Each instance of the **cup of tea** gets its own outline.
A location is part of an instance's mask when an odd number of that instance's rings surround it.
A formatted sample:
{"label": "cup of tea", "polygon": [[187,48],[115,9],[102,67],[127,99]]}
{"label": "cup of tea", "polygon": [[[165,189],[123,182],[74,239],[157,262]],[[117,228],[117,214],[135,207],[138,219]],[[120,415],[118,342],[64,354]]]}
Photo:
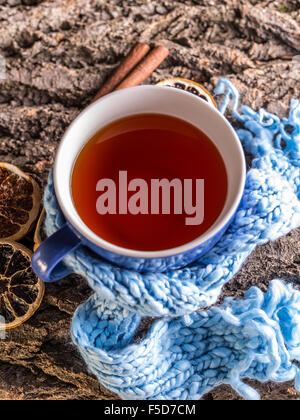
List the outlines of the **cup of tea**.
{"label": "cup of tea", "polygon": [[81,246],[87,247],[101,257],[117,265],[141,272],[161,272],[182,267],[194,261],[207,252],[221,237],[232,220],[242,196],[245,182],[246,170],[244,153],[235,131],[219,111],[204,100],[190,93],[170,87],[145,85],[117,91],[102,98],[90,105],[78,116],[65,133],[58,149],[53,172],[55,193],[66,222],[63,227],[43,242],[33,255],[32,264],[35,273],[47,283],[62,278],[61,262],[66,255]]}

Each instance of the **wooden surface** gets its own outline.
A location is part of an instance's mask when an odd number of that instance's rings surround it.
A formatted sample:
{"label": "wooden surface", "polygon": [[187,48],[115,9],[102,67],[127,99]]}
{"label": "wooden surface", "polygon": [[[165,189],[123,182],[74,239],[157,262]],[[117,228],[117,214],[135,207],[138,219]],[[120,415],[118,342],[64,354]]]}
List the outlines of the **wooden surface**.
{"label": "wooden surface", "polygon": [[[242,94],[242,102],[256,109],[263,107],[282,116],[287,115],[291,97],[299,98],[299,84],[292,76],[292,56],[300,54],[299,1],[217,0],[176,1],[172,0],[107,0],[0,0],[0,54],[6,58],[6,79],[0,81],[0,160],[16,164],[33,175],[43,187],[52,164],[57,145],[65,129],[78,113],[93,97],[103,82],[138,40],[166,45],[172,53],[146,83],[153,83],[171,76],[190,78],[212,90],[221,75],[233,81]],[[116,398],[87,373],[84,364],[71,343],[69,332],[69,324],[75,308],[90,295],[90,291],[84,280],[74,276],[52,285],[47,285],[44,301],[40,309],[28,323],[8,333],[5,340],[0,340],[0,399],[101,399]],[[226,286],[222,295],[242,296],[244,291],[254,284],[265,290],[271,279],[280,277],[292,282],[298,287],[300,283],[299,230],[276,242],[257,249],[248,260],[239,274]],[[264,399],[300,399],[288,383],[257,385]],[[228,387],[222,386],[205,396],[205,399],[238,399],[237,395]],[[32,247],[32,234],[22,242]]]}

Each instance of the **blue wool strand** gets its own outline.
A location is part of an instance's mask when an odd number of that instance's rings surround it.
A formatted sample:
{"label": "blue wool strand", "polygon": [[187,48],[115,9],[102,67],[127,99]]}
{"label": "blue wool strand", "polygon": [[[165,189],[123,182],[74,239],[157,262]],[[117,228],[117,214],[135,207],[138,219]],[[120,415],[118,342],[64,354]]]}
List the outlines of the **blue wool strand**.
{"label": "blue wool strand", "polygon": [[[254,158],[252,168],[248,171],[244,195],[232,224],[218,243],[205,255],[192,264],[184,268],[163,273],[143,274],[116,266],[102,259],[82,246],[64,258],[64,262],[70,269],[85,277],[91,287],[100,298],[111,300],[130,310],[145,316],[181,316],[192,312],[200,308],[210,306],[216,302],[223,286],[233,277],[256,246],[264,244],[271,240],[275,240],[300,226],[300,101],[292,101],[289,119],[281,120],[276,116],[263,110],[256,113],[248,107],[242,107],[243,114],[238,113],[239,94],[234,86],[227,80],[221,79],[216,89],[216,94],[224,94],[224,101],[220,109],[224,113],[233,98],[233,116],[244,125],[237,133],[246,151],[252,154]],[[46,234],[50,235],[60,228],[65,222],[56,200],[51,175],[44,199],[47,214],[46,225]],[[294,129],[291,134],[287,134],[287,126]]]}
{"label": "blue wool strand", "polygon": [[253,287],[247,292],[243,301],[227,298],[221,307],[214,307],[207,311],[195,312],[185,317],[161,319],[155,322],[147,336],[140,343],[134,344],[133,338],[141,318],[137,313],[130,312],[115,302],[100,300],[96,294],[76,310],[71,331],[73,340],[91,371],[101,383],[124,399],[198,399],[215,387],[221,384],[229,384],[246,399],[259,399],[258,393],[241,381],[244,378],[255,379],[263,382],[272,380],[278,382],[293,380],[300,391],[300,371],[292,361],[300,361],[300,292],[279,280],[273,280],[265,297],[259,288]]}
{"label": "blue wool strand", "polygon": [[[224,113],[232,101],[232,116],[244,127],[236,131],[246,152],[253,155],[252,168],[248,171],[244,195],[234,219],[228,230],[212,250],[192,264],[184,268],[163,273],[143,274],[116,266],[100,258],[83,246],[64,258],[64,264],[70,269],[84,276],[95,293],[89,300],[78,308],[73,319],[71,332],[73,340],[91,371],[101,383],[124,399],[197,399],[219,384],[229,384],[246,399],[259,399],[257,392],[243,382],[243,378],[280,382],[294,379],[296,389],[300,390],[300,372],[293,360],[300,361],[300,293],[279,280],[273,280],[265,297],[259,289],[251,287],[243,300],[226,299],[223,306],[200,312],[194,310],[213,305],[217,300],[223,287],[235,274],[255,247],[276,239],[300,226],[300,101],[292,100],[289,118],[280,119],[275,115],[262,110],[256,112],[244,105],[239,113],[239,92],[228,80],[221,79],[216,89],[216,95],[225,95],[219,110]],[[54,193],[53,182],[50,175],[44,201],[47,215],[45,226],[47,235],[52,234],[65,223]],[[147,336],[139,343],[133,345],[133,339],[142,316],[165,317],[155,322]]]}

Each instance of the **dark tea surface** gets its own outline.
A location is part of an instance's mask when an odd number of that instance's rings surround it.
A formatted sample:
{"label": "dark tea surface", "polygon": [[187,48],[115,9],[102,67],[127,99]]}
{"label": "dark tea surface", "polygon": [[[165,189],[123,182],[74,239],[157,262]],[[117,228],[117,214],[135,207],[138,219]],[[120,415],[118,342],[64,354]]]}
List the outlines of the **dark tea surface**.
{"label": "dark tea surface", "polygon": [[[227,192],[227,175],[223,159],[213,142],[201,131],[188,123],[173,117],[157,114],[140,114],[118,120],[102,129],[86,144],[80,153],[74,166],[72,178],[72,191],[74,204],[83,222],[95,233],[108,242],[129,249],[144,251],[155,251],[174,248],[194,240],[209,229],[221,213],[225,203]],[[180,179],[184,190],[184,180],[193,180],[192,200],[194,207],[197,201],[195,184],[197,179],[204,179],[204,201],[203,205],[204,215],[203,222],[198,225],[186,225],[186,217],[193,217],[184,213],[184,191],[182,191],[182,214],[175,214],[175,191],[170,187],[170,214],[162,214],[162,196],[159,214],[151,214],[151,183],[153,179],[159,180],[164,179],[171,181],[175,179]],[[149,187],[148,194],[149,214],[119,214],[120,203],[119,194],[120,171],[127,172],[127,183],[137,178],[144,180]],[[99,214],[96,204],[102,192],[95,190],[100,179],[112,179],[116,186],[116,214]],[[139,189],[135,191],[127,191],[128,202]],[[121,186],[126,196],[124,182]]]}

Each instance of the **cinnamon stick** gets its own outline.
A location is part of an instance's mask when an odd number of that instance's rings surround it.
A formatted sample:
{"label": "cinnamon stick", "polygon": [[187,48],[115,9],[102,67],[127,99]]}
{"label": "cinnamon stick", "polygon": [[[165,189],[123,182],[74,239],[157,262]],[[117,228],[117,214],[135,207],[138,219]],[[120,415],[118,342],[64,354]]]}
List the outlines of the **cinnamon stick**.
{"label": "cinnamon stick", "polygon": [[145,43],[138,43],[130,52],[120,65],[115,72],[107,81],[103,86],[96,96],[93,98],[92,102],[109,93],[113,91],[115,87],[119,85],[122,81],[150,50],[150,46]]}
{"label": "cinnamon stick", "polygon": [[152,50],[140,64],[138,64],[136,68],[119,84],[115,90],[120,90],[129,87],[140,85],[145,79],[149,77],[154,70],[162,63],[169,54],[169,50],[163,46],[158,46]]}

